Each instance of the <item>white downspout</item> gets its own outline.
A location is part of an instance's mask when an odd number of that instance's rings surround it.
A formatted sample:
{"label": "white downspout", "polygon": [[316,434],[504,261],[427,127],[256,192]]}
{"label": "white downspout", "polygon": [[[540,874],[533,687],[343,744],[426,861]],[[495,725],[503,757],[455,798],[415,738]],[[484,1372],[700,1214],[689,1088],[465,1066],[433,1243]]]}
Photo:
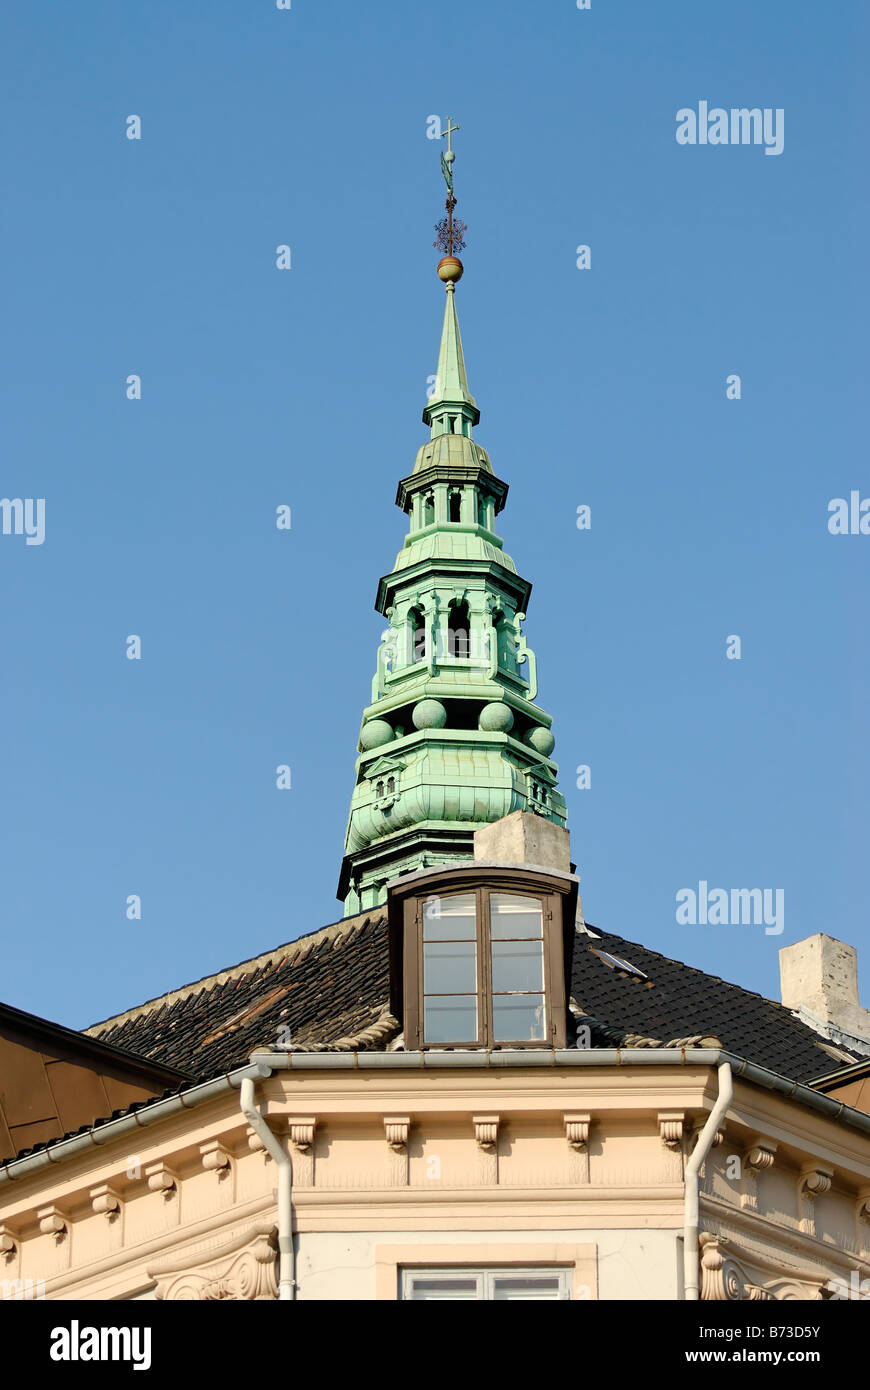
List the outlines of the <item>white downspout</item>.
{"label": "white downspout", "polygon": [[685,1177],[684,1238],[684,1300],[699,1301],[699,1181],[700,1169],[712,1146],[717,1132],[733,1096],[733,1078],[729,1062],[722,1062],[718,1068],[719,1094],[699,1136],[686,1168]]}
{"label": "white downspout", "polygon": [[271,1130],[255,1103],[255,1081],[251,1078],[246,1078],[241,1081],[240,1096],[241,1110],[251,1127],[261,1140],[275,1162],[277,1171],[279,1269],[278,1299],[284,1301],[293,1300],[295,1296],[295,1269],[292,1222],[292,1169],[290,1157]]}

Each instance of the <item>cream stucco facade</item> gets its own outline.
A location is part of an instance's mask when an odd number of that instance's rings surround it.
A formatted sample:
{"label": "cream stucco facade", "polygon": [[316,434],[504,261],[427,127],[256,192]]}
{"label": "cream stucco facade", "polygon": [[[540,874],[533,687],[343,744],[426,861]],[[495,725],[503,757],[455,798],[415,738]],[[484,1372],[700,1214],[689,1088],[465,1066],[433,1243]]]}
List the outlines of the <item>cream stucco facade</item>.
{"label": "cream stucco facade", "polygon": [[[679,1299],[682,1295],[687,1160],[717,1096],[721,1052],[690,1048],[637,1053],[502,1055],[497,1065],[481,1055],[362,1054],[257,1054],[256,1102],[291,1165],[295,1297],[301,1300],[396,1300],[405,1267],[533,1267],[565,1269],[574,1299]],[[239,1072],[10,1165],[0,1189],[0,1275],[10,1288],[59,1300],[277,1297],[278,1167],[240,1109]],[[870,1140],[866,1118],[822,1099],[815,1106],[736,1075],[731,1102],[703,1168],[700,1189],[700,1297],[816,1298],[831,1280],[870,1279]]]}

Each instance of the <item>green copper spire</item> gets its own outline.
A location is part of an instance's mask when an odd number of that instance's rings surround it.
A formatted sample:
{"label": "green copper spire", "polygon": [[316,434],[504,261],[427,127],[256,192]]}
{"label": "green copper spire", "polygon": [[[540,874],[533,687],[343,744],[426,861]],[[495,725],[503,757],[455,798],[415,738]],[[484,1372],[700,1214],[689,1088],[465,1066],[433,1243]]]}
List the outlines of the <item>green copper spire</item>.
{"label": "green copper spire", "polygon": [[455,302],[455,286],[464,270],[454,251],[463,249],[465,226],[454,219],[452,124],[448,119],[448,153],[442,156],[448,215],[439,225],[437,245],[446,252],[437,269],[448,290],[435,389],[422,415],[432,437],[419,448],[412,472],[399,483],[396,502],[409,519],[409,531],[391,572],[379,582],[375,607],[388,620],[379,647],[369,706],[364,710],[339,891],[347,916],[385,902],[387,881],[411,870],[472,858],[474,829],[522,808],[564,826],[566,803],[557,789],[550,716],[537,704],[537,663],[522,631],[532,586],[520,576],[493,527],[509,490],[493,471],[488,454],[470,435],[481,415],[469,389]]}
{"label": "green copper spire", "polygon": [[471,436],[472,426],[478,423],[481,414],[469,389],[458,319],[455,304],[455,286],[451,281],[447,285],[447,297],[434,391],[423,412],[423,422],[430,426],[432,438],[442,434],[455,433]]}

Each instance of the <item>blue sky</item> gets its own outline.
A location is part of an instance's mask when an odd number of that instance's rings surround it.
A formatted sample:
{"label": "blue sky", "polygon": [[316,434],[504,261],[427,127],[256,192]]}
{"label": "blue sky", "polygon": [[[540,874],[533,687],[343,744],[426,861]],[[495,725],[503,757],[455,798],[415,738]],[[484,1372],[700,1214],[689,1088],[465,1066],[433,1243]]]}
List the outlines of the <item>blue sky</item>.
{"label": "blue sky", "polygon": [[[866,450],[867,179],[863,71],[869,16],[861,4],[605,0],[424,6],[403,0],[295,0],[287,13],[268,0],[153,0],[142,6],[11,2],[2,46],[5,326],[0,349],[3,496],[47,499],[44,545],[0,535],[3,767],[1,849],[4,1001],[80,1027],[332,921],[359,725],[383,623],[372,607],[378,578],[390,570],[406,526],[392,499],[426,433],[419,418],[435,363],[443,302],[431,241],[444,196],[428,115],[458,118],[456,188],[469,230],[458,303],[480,440],[511,489],[500,534],[534,590],[525,631],[538,657],[540,703],[550,712],[588,920],[777,998],[777,948],[821,929],[859,947],[870,1001],[866,699],[869,537],[828,534],[828,500],[870,490]],[[699,103],[784,109],[785,149],[677,145],[676,111]],[[784,890],[785,928],[677,925],[675,894],[699,884]],[[292,506],[292,532],[275,530],[275,507]],[[126,660],[125,637],[141,635],[143,660]],[[292,271],[275,269],[277,245],[292,246]],[[142,375],[142,400],[125,399],[128,374]],[[275,768],[292,766],[292,791],[276,790]],[[728,374],[741,375],[742,400],[725,400]],[[592,530],[576,530],[577,505],[592,506]],[[142,140],[124,137],[128,114],[141,116]],[[126,919],[127,895],[141,895],[142,920]],[[728,635],[741,636],[742,660],[725,659]],[[591,789],[575,788],[576,765],[591,766]],[[591,246],[591,270],[575,268],[578,244]]]}

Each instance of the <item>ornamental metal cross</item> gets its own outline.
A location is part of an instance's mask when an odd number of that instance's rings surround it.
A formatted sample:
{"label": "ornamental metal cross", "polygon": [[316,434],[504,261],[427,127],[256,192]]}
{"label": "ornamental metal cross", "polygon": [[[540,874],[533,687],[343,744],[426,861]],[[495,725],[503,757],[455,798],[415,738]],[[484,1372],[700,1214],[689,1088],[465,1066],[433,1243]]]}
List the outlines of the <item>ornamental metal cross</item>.
{"label": "ornamental metal cross", "polygon": [[446,210],[448,215],[436,225],[437,238],[434,244],[451,256],[464,248],[464,240],[465,224],[458,220],[454,223],[453,214],[456,203],[453,181],[453,165],[455,158],[455,153],[452,148],[452,134],[461,129],[460,125],[452,123],[452,119],[449,115],[446,119],[446,128],[442,133],[441,138],[447,137],[447,150],[441,154],[441,167],[447,190]]}
{"label": "ornamental metal cross", "polygon": [[448,144],[448,153],[453,154],[451,141],[452,133],[461,129],[460,124],[452,125],[452,118],[448,115],[446,130],[442,134],[442,139],[446,133]]}

